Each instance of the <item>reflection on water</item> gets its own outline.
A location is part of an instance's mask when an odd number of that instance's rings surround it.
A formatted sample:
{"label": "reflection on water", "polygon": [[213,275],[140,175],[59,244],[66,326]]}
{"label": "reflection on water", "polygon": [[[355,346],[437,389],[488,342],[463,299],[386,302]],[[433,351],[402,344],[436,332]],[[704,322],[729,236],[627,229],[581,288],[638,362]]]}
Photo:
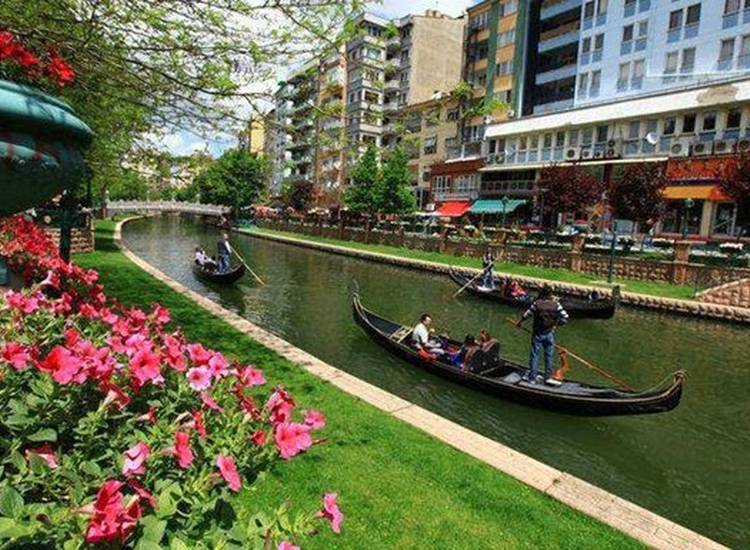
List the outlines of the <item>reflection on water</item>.
{"label": "reflection on water", "polygon": [[[671,413],[651,416],[595,419],[564,416],[514,404],[453,384],[413,368],[376,345],[352,322],[348,288],[357,279],[365,305],[386,317],[406,323],[414,322],[422,311],[430,311],[438,329],[459,337],[485,326],[501,341],[507,354],[521,359],[527,355],[527,339],[503,321],[517,311],[469,297],[451,298],[457,288],[447,278],[244,237],[234,237],[234,245],[269,285],[258,288],[248,276],[232,288],[215,287],[194,279],[189,264],[196,243],[213,252],[218,232],[173,216],[128,223],[124,232],[125,243],[135,252],[182,283],[335,366],[476,431],[591,482],[720,541],[739,548],[750,543],[750,465],[750,425],[747,392],[750,387],[749,331],[742,327],[621,308],[610,321],[579,320],[560,330],[561,342],[639,388],[653,385],[680,368],[688,371],[688,381],[681,406]],[[577,378],[591,379],[588,372],[573,369]]]}

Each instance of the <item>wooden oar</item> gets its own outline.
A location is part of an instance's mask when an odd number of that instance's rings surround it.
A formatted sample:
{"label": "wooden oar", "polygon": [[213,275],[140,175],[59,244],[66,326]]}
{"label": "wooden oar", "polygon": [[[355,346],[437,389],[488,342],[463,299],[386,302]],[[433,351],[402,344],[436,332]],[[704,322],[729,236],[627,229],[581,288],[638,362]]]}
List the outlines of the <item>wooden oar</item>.
{"label": "wooden oar", "polygon": [[232,247],[231,249],[240,261],[244,266],[250,273],[262,286],[267,286],[264,282],[247,264],[240,254]]}
{"label": "wooden oar", "polygon": [[[455,298],[459,295],[467,288],[472,285],[475,281],[485,274],[485,272],[490,268],[485,268],[465,285],[456,292],[453,296],[453,298]],[[494,267],[494,263],[493,261],[493,265]]]}
{"label": "wooden oar", "polygon": [[[582,357],[576,354],[569,349],[555,343],[555,346],[559,351],[564,352],[575,359],[588,368],[621,387],[629,391],[636,391],[635,389],[613,375],[610,374],[602,368],[598,367]],[[529,329],[520,325],[514,320],[510,318],[506,318],[506,321],[523,331],[530,334],[532,333]]]}

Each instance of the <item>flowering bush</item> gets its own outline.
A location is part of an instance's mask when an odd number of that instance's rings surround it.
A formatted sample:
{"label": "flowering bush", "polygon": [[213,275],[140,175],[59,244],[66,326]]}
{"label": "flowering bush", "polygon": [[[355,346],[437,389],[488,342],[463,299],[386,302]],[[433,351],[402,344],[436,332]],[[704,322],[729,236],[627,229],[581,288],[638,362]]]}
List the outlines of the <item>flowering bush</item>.
{"label": "flowering bush", "polygon": [[295,548],[290,541],[312,532],[313,522],[325,520],[339,533],[342,516],[335,493],[326,494],[319,511],[291,519],[283,507],[273,514],[251,516],[230,498],[280,459],[289,460],[319,442],[314,434],[325,427],[326,419],[319,411],[298,412],[295,400],[282,386],[268,391],[262,371],[251,365],[243,365],[197,343],[190,343],[171,325],[169,311],[157,304],[149,311],[124,307],[106,298],[96,273],[61,261],[40,228],[19,217],[0,221],[0,252],[31,286],[22,292],[7,291],[0,300],[0,546],[7,542],[30,547],[55,546],[75,549],[84,543],[109,545],[138,542],[139,547],[212,548],[230,543],[239,547]]}
{"label": "flowering bush", "polygon": [[72,83],[75,77],[75,73],[68,63],[61,57],[55,49],[49,48],[44,56],[37,56],[19,42],[11,32],[5,31],[0,31],[0,74],[15,80],[24,80],[30,83],[43,83],[50,82],[59,87],[64,87]]}

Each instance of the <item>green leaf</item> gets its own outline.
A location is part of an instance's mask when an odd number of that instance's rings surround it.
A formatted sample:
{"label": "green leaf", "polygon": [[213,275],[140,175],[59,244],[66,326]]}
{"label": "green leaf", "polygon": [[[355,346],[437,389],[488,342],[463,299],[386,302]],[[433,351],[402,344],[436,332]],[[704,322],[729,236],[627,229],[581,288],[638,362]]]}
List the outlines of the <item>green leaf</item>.
{"label": "green leaf", "polygon": [[5,539],[14,539],[22,537],[30,533],[31,529],[27,526],[9,518],[0,518],[0,540]]}
{"label": "green leaf", "polygon": [[27,464],[25,459],[21,453],[17,451],[13,451],[10,456],[10,461],[13,466],[17,469],[20,474],[24,474],[27,470]]}
{"label": "green leaf", "polygon": [[174,537],[171,541],[170,546],[170,550],[189,550],[189,547],[183,542],[179,539]]}
{"label": "green leaf", "polygon": [[8,486],[7,486],[0,489],[0,514],[8,518],[18,518],[22,513],[24,506],[24,500],[20,493],[13,488]]}
{"label": "green leaf", "polygon": [[97,463],[90,461],[86,461],[88,462],[83,462],[80,466],[81,471],[88,475],[93,477],[97,477],[101,475],[101,469]]}
{"label": "green leaf", "polygon": [[29,466],[32,472],[39,475],[44,474],[49,467],[46,461],[36,454],[31,454],[29,458]]}
{"label": "green leaf", "polygon": [[43,428],[32,434],[27,437],[28,440],[34,442],[53,442],[57,441],[57,432],[50,428]]}
{"label": "green leaf", "polygon": [[139,540],[139,544],[144,541],[158,544],[163,536],[167,521],[158,520],[154,515],[150,515],[143,518],[141,521],[143,528],[143,533],[141,539]]}
{"label": "green leaf", "polygon": [[171,493],[168,488],[158,496],[158,502],[156,512],[156,516],[161,519],[167,518],[173,515],[177,509],[177,505],[175,501],[172,497]]}
{"label": "green leaf", "polygon": [[135,550],[161,550],[160,544],[144,538],[141,538],[135,547]]}

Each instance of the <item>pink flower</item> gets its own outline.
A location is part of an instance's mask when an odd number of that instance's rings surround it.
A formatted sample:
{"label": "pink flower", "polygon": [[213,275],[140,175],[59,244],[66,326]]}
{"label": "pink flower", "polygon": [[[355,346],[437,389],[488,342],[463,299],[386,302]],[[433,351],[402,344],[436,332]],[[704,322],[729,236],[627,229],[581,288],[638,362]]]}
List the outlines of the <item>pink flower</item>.
{"label": "pink flower", "polygon": [[267,436],[266,432],[262,430],[258,429],[258,430],[254,431],[250,437],[250,440],[254,443],[259,446],[264,446]]}
{"label": "pink flower", "polygon": [[137,388],[142,387],[145,383],[150,381],[155,384],[161,383],[164,380],[160,373],[159,364],[160,366],[159,356],[147,348],[143,348],[136,352],[130,362],[130,369],[133,376]]}
{"label": "pink flower", "polygon": [[85,538],[87,543],[94,544],[105,542],[124,542],[135,528],[138,520],[141,516],[141,510],[138,504],[138,499],[133,500],[127,508],[123,505],[123,496],[120,490],[124,483],[114,480],[109,480],[103,484],[98,493],[95,502],[87,506],[82,510],[91,513],[91,517]]}
{"label": "pink flower", "polygon": [[136,479],[132,478],[128,480],[128,485],[135,491],[138,496],[148,502],[148,503],[152,509],[156,509],[157,503],[155,499],[152,494],[148,491],[142,483]]}
{"label": "pink flower", "polygon": [[220,378],[226,377],[229,372],[228,369],[229,364],[222,354],[216,352],[210,359],[208,363],[209,368],[212,376]]}
{"label": "pink flower", "polygon": [[171,318],[170,312],[162,306],[157,304],[154,308],[152,314],[154,321],[158,326],[162,327],[170,322]]}
{"label": "pink flower", "polygon": [[241,384],[246,387],[259,386],[267,383],[262,371],[249,366],[242,369],[238,372],[238,378]]}
{"label": "pink flower", "polygon": [[106,394],[105,401],[106,406],[113,402],[119,409],[125,408],[130,403],[131,399],[120,387],[113,383],[109,382],[100,382],[100,389]]}
{"label": "pink flower", "polygon": [[70,383],[78,372],[82,365],[82,361],[76,357],[67,349],[61,346],[55,346],[45,359],[39,365],[39,369],[44,372],[50,373],[55,381],[63,385]]}
{"label": "pink flower", "polygon": [[124,463],[122,469],[122,474],[127,477],[137,475],[141,475],[145,473],[145,463],[150,454],[150,449],[145,443],[139,442],[136,445],[124,452]]}
{"label": "pink flower", "polygon": [[312,439],[310,433],[310,427],[299,423],[284,422],[276,425],[274,432],[274,440],[282,458],[289,459],[306,450],[312,446]]}
{"label": "pink flower", "polygon": [[153,424],[156,422],[156,407],[152,405],[145,414],[144,414],[135,419],[141,421],[144,421]]}
{"label": "pink flower", "polygon": [[87,303],[83,303],[79,309],[79,313],[84,317],[88,319],[96,319],[99,314],[95,307]]}
{"label": "pink flower", "polygon": [[212,358],[213,354],[205,349],[201,344],[189,344],[187,348],[190,359],[196,366],[204,366],[208,365],[209,360]]}
{"label": "pink flower", "polygon": [[175,434],[175,443],[174,452],[177,457],[178,465],[183,469],[189,468],[194,458],[190,445],[190,437],[188,433],[177,431]]}
{"label": "pink flower", "polygon": [[56,469],[58,465],[55,453],[49,444],[44,444],[43,446],[36,448],[30,448],[25,451],[25,456],[28,461],[32,455],[35,455],[42,459],[46,462],[50,469]]}
{"label": "pink flower", "polygon": [[216,464],[219,469],[222,476],[227,483],[230,489],[235,492],[239,491],[241,487],[241,480],[236,467],[234,459],[230,456],[226,456],[222,454],[219,454],[216,461]]}
{"label": "pink flower", "polygon": [[300,546],[296,546],[287,541],[283,541],[277,546],[277,550],[301,550]]}
{"label": "pink flower", "polygon": [[3,345],[0,355],[2,361],[9,364],[19,371],[23,370],[27,367],[31,357],[27,347],[17,343],[9,342]]}
{"label": "pink flower", "polygon": [[208,389],[211,384],[211,373],[207,367],[195,367],[189,369],[187,373],[187,377],[191,387],[196,391],[200,391]]}
{"label": "pink flower", "polygon": [[324,415],[320,412],[315,410],[311,410],[306,413],[304,419],[304,423],[309,426],[314,430],[320,429],[326,426],[326,419]]}
{"label": "pink flower", "polygon": [[340,527],[344,517],[337,503],[337,493],[329,493],[324,495],[323,508],[318,512],[318,516],[326,519],[330,521],[332,529],[336,534],[340,533]]}
{"label": "pink flower", "polygon": [[182,351],[181,343],[179,339],[170,335],[168,335],[163,338],[165,349],[163,355],[164,361],[177,372],[184,372],[186,365],[186,360]]}
{"label": "pink flower", "polygon": [[203,392],[199,395],[202,401],[209,409],[219,412],[223,412],[223,410],[212,398],[208,392]]}
{"label": "pink flower", "polygon": [[271,420],[274,424],[288,422],[291,418],[291,413],[295,405],[294,401],[288,393],[283,387],[278,387],[266,403],[266,407],[271,413]]}
{"label": "pink flower", "polygon": [[192,415],[193,417],[193,425],[195,429],[198,433],[201,439],[207,439],[207,431],[205,425],[203,414],[203,411],[199,410],[197,411],[193,411]]}

